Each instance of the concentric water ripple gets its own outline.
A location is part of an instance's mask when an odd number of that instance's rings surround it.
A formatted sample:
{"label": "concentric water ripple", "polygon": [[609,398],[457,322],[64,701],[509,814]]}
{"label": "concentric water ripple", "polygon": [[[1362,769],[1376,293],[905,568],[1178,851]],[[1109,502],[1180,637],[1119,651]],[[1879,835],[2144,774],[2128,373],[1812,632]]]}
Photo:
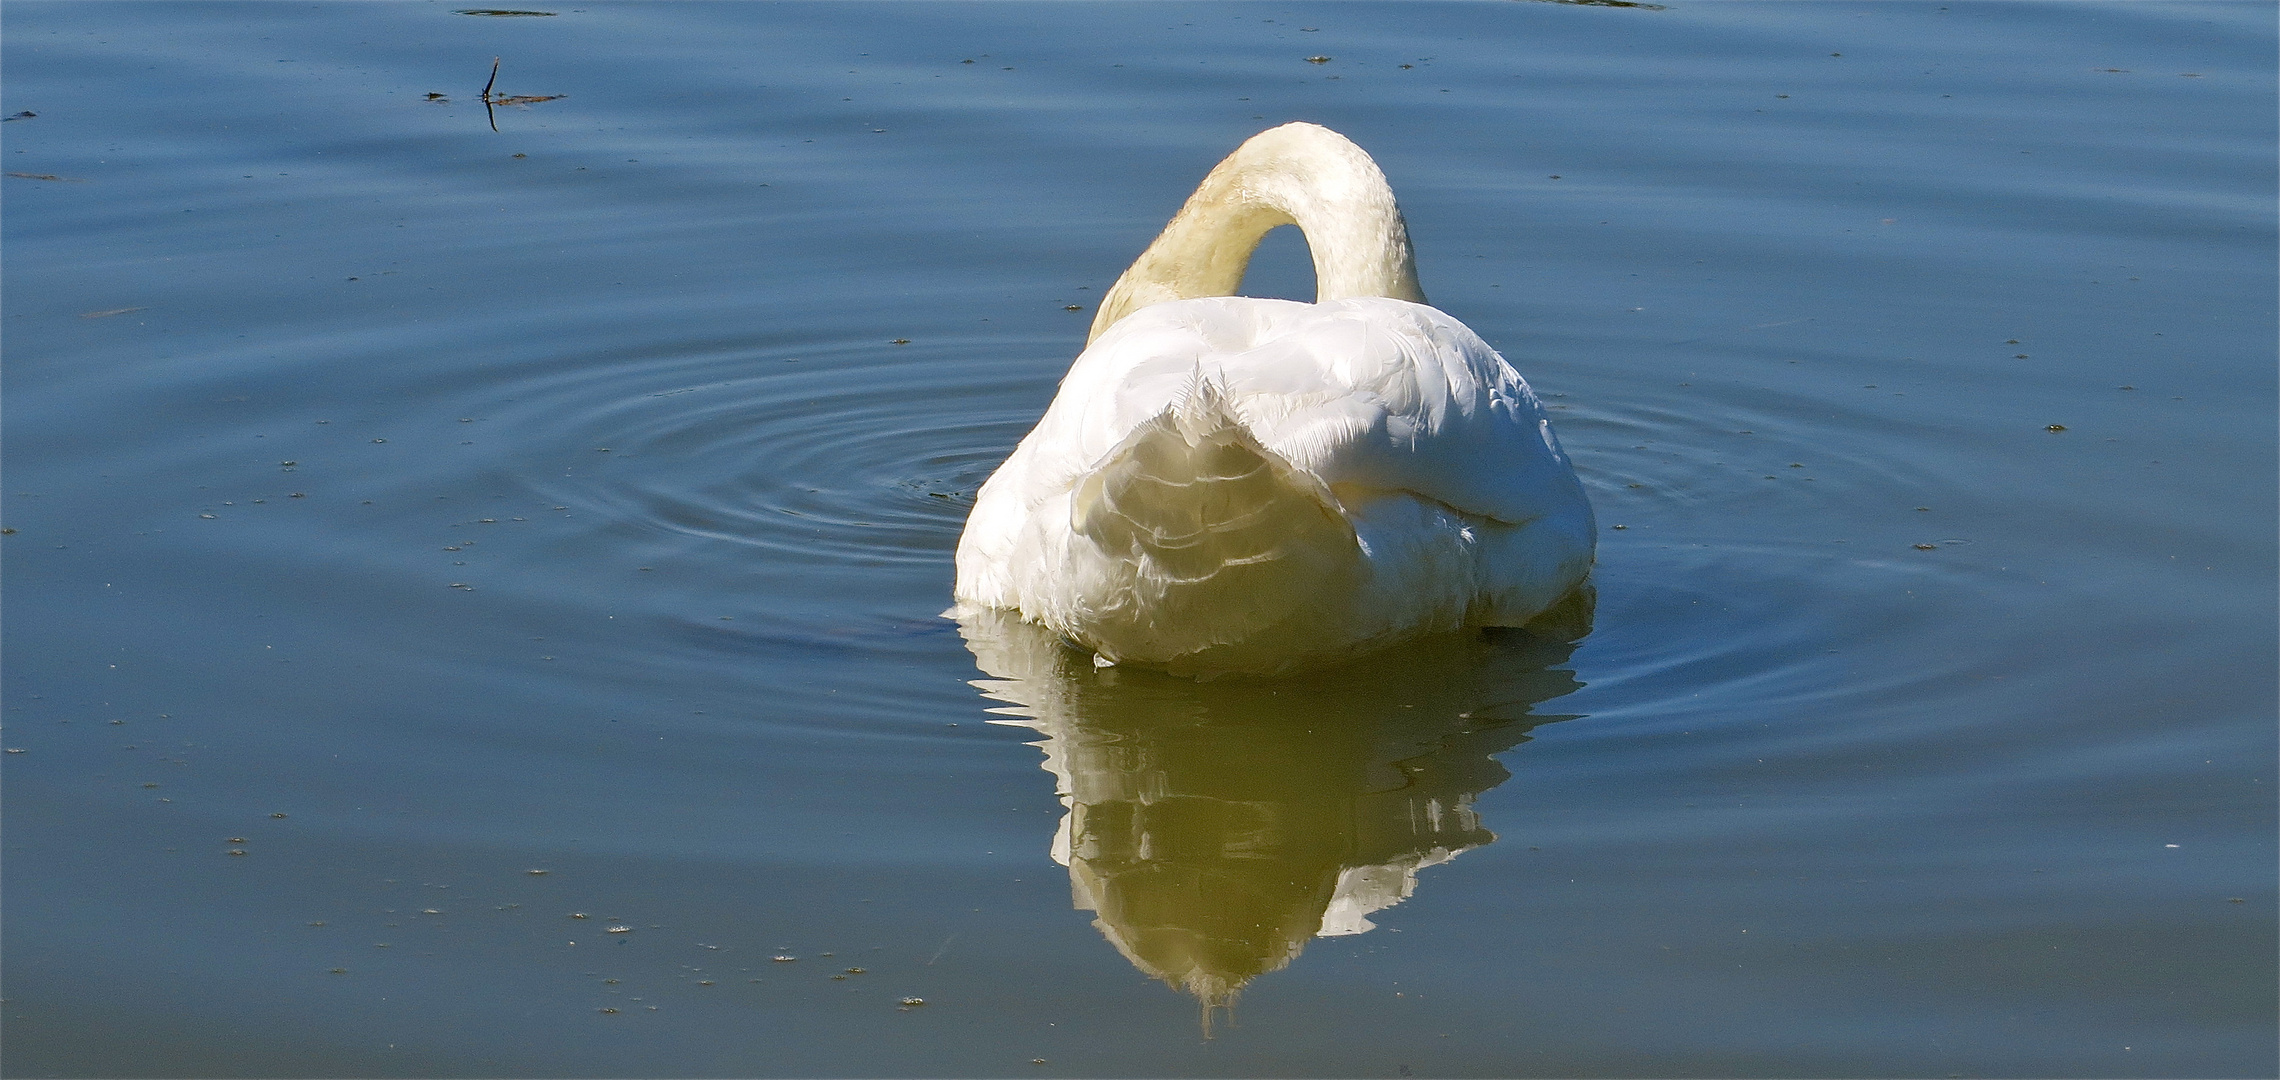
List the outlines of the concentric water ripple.
{"label": "concentric water ripple", "polygon": [[1036,417],[1022,392],[1035,384],[1034,363],[947,355],[945,350],[864,344],[748,353],[598,369],[584,376],[513,388],[514,406],[495,416],[499,430],[529,465],[548,457],[560,465],[524,479],[544,497],[584,508],[612,523],[759,549],[770,558],[848,566],[945,562],[975,491]]}

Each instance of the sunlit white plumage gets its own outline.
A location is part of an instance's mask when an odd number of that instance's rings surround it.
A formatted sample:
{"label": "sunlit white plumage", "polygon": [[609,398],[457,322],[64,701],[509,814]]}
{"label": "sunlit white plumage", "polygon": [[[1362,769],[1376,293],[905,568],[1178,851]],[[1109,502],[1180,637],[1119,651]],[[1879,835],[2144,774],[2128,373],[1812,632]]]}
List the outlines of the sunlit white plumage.
{"label": "sunlit white plumage", "polygon": [[[957,550],[957,600],[1018,611],[1111,662],[1138,662],[1190,673],[1273,672],[1433,631],[1526,623],[1580,585],[1591,567],[1595,526],[1581,487],[1527,384],[1469,328],[1422,302],[1403,220],[1376,164],[1344,137],[1310,124],[1289,124],[1256,136],[1213,170],[1172,223],[1104,298],[1088,349],[1076,360],[1043,418],[981,490]],[[1293,222],[1307,235],[1320,293],[1316,303],[1230,297],[1261,235]]]}

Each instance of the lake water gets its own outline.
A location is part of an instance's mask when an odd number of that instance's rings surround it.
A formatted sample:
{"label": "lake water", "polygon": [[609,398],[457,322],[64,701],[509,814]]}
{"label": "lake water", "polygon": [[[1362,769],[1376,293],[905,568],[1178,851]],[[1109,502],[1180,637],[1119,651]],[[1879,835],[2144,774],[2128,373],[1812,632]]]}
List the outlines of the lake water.
{"label": "lake water", "polygon": [[[2275,9],[2260,3],[1671,3],[1661,8],[1549,4],[543,5],[549,16],[470,15],[441,3],[7,4],[5,178],[6,1068],[11,1075],[2272,1076],[2275,1062]],[[973,492],[1045,407],[1108,286],[1213,163],[1251,133],[1297,118],[1333,126],[1373,153],[1403,200],[1427,294],[1499,348],[1545,397],[1603,528],[1589,626],[1438,641],[1280,683],[1099,672],[1017,624],[948,622],[951,552]],[[1248,279],[1254,294],[1311,297],[1303,241],[1278,230]]]}

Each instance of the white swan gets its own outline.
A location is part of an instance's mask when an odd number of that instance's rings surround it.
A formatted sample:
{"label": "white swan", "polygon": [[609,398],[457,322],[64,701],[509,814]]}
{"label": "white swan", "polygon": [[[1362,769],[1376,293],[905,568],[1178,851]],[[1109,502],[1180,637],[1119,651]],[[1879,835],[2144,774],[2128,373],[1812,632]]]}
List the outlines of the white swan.
{"label": "white swan", "polygon": [[[1085,348],[1043,418],[981,489],[957,549],[955,598],[962,604],[1011,609],[1094,652],[1098,663],[1136,662],[1188,674],[1270,673],[1435,631],[1524,624],[1580,586],[1592,565],[1596,529],[1587,498],[1531,390],[1500,356],[1460,322],[1424,304],[1403,219],[1380,169],[1357,145],[1324,127],[1294,122],[1254,136],[1213,169],[1159,237],[1105,295]],[[1297,224],[1311,247],[1318,288],[1317,303],[1232,297],[1259,239],[1278,224]]]}

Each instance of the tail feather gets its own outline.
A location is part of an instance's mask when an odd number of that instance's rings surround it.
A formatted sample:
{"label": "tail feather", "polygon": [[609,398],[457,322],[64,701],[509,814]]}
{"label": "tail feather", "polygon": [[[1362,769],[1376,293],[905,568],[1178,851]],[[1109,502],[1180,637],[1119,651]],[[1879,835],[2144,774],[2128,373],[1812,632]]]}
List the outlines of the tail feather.
{"label": "tail feather", "polygon": [[1252,639],[1262,630],[1297,618],[1335,597],[1359,564],[1359,544],[1336,499],[1323,483],[1259,443],[1233,410],[1223,391],[1199,377],[1180,401],[1139,426],[1076,485],[1070,504],[1070,527],[1100,554],[1085,637],[1111,659],[1163,662],[1219,645]]}

